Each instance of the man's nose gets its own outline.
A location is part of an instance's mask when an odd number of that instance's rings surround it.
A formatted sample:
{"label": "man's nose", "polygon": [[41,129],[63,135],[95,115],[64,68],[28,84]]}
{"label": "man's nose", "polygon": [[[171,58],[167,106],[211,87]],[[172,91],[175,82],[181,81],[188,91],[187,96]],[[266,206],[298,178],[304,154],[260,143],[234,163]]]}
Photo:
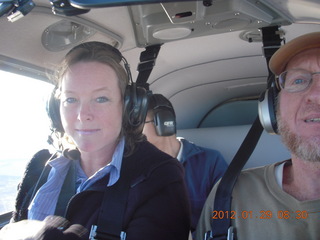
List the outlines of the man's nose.
{"label": "man's nose", "polygon": [[307,92],[308,96],[307,95],[307,100],[308,102],[312,102],[320,104],[320,73],[319,73],[312,75],[312,83],[311,83],[309,88]]}

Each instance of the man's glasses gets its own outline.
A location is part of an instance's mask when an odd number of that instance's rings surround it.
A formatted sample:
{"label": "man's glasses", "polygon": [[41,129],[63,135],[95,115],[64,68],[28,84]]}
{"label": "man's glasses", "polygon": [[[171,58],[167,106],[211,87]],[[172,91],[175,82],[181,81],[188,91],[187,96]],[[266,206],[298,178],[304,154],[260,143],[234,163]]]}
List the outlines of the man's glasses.
{"label": "man's glasses", "polygon": [[150,121],[145,121],[145,123],[153,123],[155,121],[153,120],[148,120]]}
{"label": "man's glasses", "polygon": [[314,74],[320,74],[320,72],[314,72],[312,73],[306,70],[300,69],[291,69],[280,74],[278,78],[277,79],[279,85],[281,89],[284,89],[285,91],[293,93],[303,91],[307,89],[311,84],[313,79]]}

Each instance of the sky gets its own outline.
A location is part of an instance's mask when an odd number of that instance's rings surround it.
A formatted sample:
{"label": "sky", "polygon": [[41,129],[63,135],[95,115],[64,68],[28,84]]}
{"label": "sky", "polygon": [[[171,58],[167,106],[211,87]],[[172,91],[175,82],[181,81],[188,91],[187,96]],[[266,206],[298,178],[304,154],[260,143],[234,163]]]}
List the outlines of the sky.
{"label": "sky", "polygon": [[24,170],[26,162],[31,158],[34,153],[43,148],[48,148],[49,146],[46,141],[49,133],[49,121],[46,112],[46,100],[52,89],[52,85],[39,80],[29,79],[19,75],[15,75],[0,71],[0,135],[0,175],[21,175]]}

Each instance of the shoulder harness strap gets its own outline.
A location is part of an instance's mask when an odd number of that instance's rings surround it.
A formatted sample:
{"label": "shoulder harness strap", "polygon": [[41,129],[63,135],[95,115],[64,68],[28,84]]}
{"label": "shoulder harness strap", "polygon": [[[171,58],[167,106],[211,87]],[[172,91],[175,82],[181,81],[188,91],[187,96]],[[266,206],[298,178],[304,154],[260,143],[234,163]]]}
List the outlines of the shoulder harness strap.
{"label": "shoulder harness strap", "polygon": [[121,168],[120,177],[118,181],[113,185],[105,189],[104,196],[98,219],[97,225],[92,226],[90,234],[89,239],[98,239],[119,240],[125,239],[125,232],[122,231],[123,225],[123,221],[130,187],[130,183],[131,184],[135,166],[135,161],[132,159],[124,158],[122,164]]}
{"label": "shoulder harness strap", "polygon": [[[242,169],[248,160],[260,138],[263,129],[258,116],[254,122],[247,135],[222,178],[218,186],[214,202],[214,206],[213,208],[215,211],[230,212],[231,209],[232,195],[233,188]],[[212,219],[211,226],[211,231],[207,232],[203,239],[207,240],[212,239],[217,240],[234,239],[233,227],[231,225],[231,218],[222,218],[220,219]],[[264,54],[268,65],[270,59],[272,55],[281,45],[282,40],[279,35],[279,26],[268,27],[262,28],[263,43]],[[268,67],[269,72],[268,81],[268,86],[273,74],[271,72]]]}

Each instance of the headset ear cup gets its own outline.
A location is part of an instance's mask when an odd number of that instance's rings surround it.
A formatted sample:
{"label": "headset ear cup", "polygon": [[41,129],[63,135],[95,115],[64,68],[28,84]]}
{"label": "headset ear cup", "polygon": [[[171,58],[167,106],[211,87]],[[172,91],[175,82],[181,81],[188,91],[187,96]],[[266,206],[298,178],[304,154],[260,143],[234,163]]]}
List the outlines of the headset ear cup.
{"label": "headset ear cup", "polygon": [[261,94],[259,99],[258,108],[259,118],[262,125],[267,132],[271,134],[276,134],[278,133],[276,116],[276,106],[278,91],[275,87],[271,87]]}
{"label": "headset ear cup", "polygon": [[51,122],[51,127],[53,131],[61,132],[63,135],[64,131],[61,120],[60,111],[60,100],[55,97],[56,91],[56,87],[51,94],[47,102],[47,113],[49,118]]}
{"label": "headset ear cup", "polygon": [[176,123],[175,116],[174,112],[169,109],[171,108],[165,107],[159,107],[154,110],[154,121],[156,129],[156,132],[158,136],[170,136],[176,134]]}
{"label": "headset ear cup", "polygon": [[127,86],[125,94],[124,105],[125,103],[125,111],[128,116],[128,118],[130,126],[137,128],[141,128],[141,131],[146,118],[148,106],[148,97],[146,89],[141,87],[137,87],[135,83],[132,84]]}
{"label": "headset ear cup", "polygon": [[136,87],[136,93],[137,115],[137,121],[142,128],[141,127],[141,132],[146,118],[148,107],[148,94],[146,89],[142,87]]}

